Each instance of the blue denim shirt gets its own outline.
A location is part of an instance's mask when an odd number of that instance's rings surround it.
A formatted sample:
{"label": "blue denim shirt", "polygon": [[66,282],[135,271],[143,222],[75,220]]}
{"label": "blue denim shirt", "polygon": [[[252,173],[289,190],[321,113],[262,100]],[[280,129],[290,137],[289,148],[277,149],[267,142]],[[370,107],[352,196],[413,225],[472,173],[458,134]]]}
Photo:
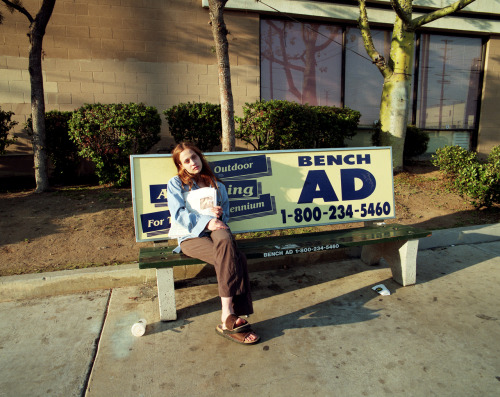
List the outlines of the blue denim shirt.
{"label": "blue denim shirt", "polygon": [[[167,199],[171,218],[186,228],[190,233],[189,235],[177,238],[179,246],[173,251],[180,252],[180,245],[182,241],[191,238],[207,236],[211,233],[205,228],[209,221],[216,217],[211,215],[200,215],[187,210],[184,198],[183,193],[189,191],[189,186],[183,184],[179,177],[175,176],[169,180],[167,188]],[[217,181],[217,205],[222,207],[223,210],[222,221],[227,224],[229,217],[229,202],[226,187],[221,183]],[[191,190],[199,189],[200,188],[195,181]]]}

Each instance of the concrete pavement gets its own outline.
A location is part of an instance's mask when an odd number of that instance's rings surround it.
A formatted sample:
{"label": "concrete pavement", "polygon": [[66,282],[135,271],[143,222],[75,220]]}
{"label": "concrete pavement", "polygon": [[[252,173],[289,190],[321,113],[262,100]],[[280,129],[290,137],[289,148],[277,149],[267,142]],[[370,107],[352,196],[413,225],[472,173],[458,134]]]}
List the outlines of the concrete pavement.
{"label": "concrete pavement", "polygon": [[[251,272],[256,313],[249,318],[263,341],[255,346],[240,346],[216,335],[214,329],[220,316],[215,277],[190,280],[176,290],[178,321],[160,323],[155,288],[150,279],[131,285],[51,297],[40,297],[0,303],[0,396],[223,396],[227,395],[260,396],[330,395],[335,396],[498,396],[500,392],[500,225],[436,231],[432,237],[421,241],[417,269],[417,285],[403,288],[391,280],[388,267],[367,267],[357,258],[321,264],[305,264],[305,260],[286,268]],[[139,338],[132,336],[129,328],[141,317],[148,321],[147,333]],[[370,287],[384,283],[391,292],[390,296],[377,295]],[[0,282],[2,290],[22,281],[5,277]],[[69,276],[60,283],[71,283]]]}

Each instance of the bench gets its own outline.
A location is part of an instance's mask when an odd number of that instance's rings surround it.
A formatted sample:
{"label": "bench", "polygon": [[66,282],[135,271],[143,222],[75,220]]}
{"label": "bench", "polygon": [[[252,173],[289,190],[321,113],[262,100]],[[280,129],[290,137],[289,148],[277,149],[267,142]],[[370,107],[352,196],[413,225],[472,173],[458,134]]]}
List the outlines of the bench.
{"label": "bench", "polygon": [[[404,286],[415,284],[416,280],[416,264],[418,245],[418,239],[429,236],[432,232],[401,224],[387,224],[379,225],[375,224],[358,228],[282,236],[238,240],[238,246],[246,255],[248,259],[270,258],[272,257],[297,255],[356,246],[362,246],[361,258],[366,264],[373,265],[379,263],[382,257],[390,266],[394,280]],[[139,269],[156,269],[160,316],[161,321],[168,321],[177,319],[176,313],[173,270],[174,266],[199,264],[204,262],[181,254],[172,253],[173,246],[167,247],[144,247],[140,249],[139,262]]]}
{"label": "bench", "polygon": [[[393,280],[404,286],[416,284],[416,264],[419,239],[430,236],[431,232],[406,225],[385,223],[382,205],[377,205],[377,214],[372,210],[374,217],[367,219],[362,216],[368,217],[365,204],[351,206],[349,223],[356,222],[364,222],[362,227],[279,236],[266,237],[251,239],[238,239],[238,246],[246,255],[248,260],[302,255],[306,258],[307,254],[357,246],[361,247],[361,260],[368,265],[378,264],[383,257],[391,268]],[[173,267],[200,264],[205,262],[181,254],[173,253],[174,246],[141,247],[139,255],[139,269],[156,269],[160,317],[161,321],[177,320],[175,299]],[[281,210],[281,215],[276,210],[274,216],[280,218],[284,224],[293,218],[286,210]],[[312,211],[318,207],[306,207],[311,216],[305,218],[312,221],[313,213],[319,218],[328,212]],[[261,231],[270,229],[260,226],[246,231]],[[337,217],[334,221],[326,222],[322,220],[321,225],[339,223]],[[384,202],[384,208],[395,206],[389,200]],[[394,204],[394,193],[392,188],[389,194]],[[392,183],[392,167],[390,167],[390,180]],[[394,216],[387,212],[386,219]],[[303,221],[302,216],[307,210],[303,211],[299,220]],[[240,232],[232,227],[234,233]],[[315,187],[314,193],[321,188]],[[269,226],[265,221],[262,225]]]}

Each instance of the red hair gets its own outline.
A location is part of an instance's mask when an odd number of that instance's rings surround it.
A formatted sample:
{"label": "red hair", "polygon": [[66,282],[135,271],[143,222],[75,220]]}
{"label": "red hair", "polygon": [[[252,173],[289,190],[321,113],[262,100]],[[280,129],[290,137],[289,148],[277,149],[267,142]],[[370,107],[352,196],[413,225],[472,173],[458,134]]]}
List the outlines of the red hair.
{"label": "red hair", "polygon": [[[220,179],[216,177],[200,149],[193,144],[188,142],[181,142],[172,150],[172,157],[177,169],[178,175],[184,185],[188,185],[190,190],[193,185],[193,181],[201,179],[207,186],[211,186],[217,189],[216,181],[220,181]],[[184,168],[181,166],[180,155],[185,149],[190,149],[198,155],[202,163],[202,169],[198,175],[194,175],[190,173]]]}

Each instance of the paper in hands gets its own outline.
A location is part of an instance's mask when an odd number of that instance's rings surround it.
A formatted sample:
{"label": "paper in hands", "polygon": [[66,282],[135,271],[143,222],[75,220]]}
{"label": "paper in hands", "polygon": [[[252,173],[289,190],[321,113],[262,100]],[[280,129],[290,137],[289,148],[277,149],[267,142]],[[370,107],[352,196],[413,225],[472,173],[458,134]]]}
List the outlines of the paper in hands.
{"label": "paper in hands", "polygon": [[[193,212],[200,215],[213,215],[211,210],[217,203],[217,194],[216,189],[210,187],[206,187],[183,193],[186,208],[189,212]],[[169,238],[179,238],[190,234],[188,229],[171,218],[171,226],[168,234]]]}

